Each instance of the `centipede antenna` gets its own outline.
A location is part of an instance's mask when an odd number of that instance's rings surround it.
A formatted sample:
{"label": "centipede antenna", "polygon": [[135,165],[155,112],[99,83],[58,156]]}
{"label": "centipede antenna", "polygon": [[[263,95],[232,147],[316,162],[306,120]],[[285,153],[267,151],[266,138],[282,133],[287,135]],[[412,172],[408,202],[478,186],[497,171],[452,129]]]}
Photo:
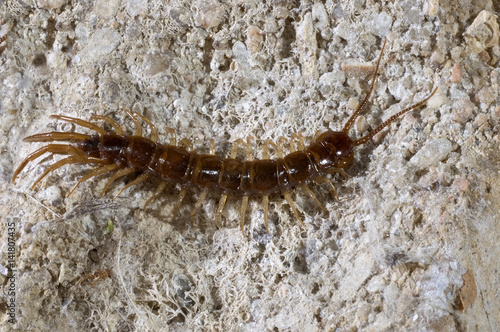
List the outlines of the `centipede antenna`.
{"label": "centipede antenna", "polygon": [[367,142],[372,138],[378,133],[397,119],[397,118],[411,110],[412,110],[426,103],[436,92],[438,88],[436,87],[429,96],[422,100],[407,108],[406,108],[392,116],[377,127],[369,134],[361,138],[354,141],[353,145],[356,146],[361,145]]}
{"label": "centipede antenna", "polygon": [[359,114],[363,109],[365,107],[372,92],[376,81],[381,60],[386,44],[387,39],[388,38],[384,37],[384,42],[379,56],[375,70],[372,77],[371,82],[370,88],[367,93],[363,101],[349,119],[346,123],[342,131],[345,133],[348,133],[354,123],[355,120]]}
{"label": "centipede antenna", "polygon": [[67,116],[63,115],[50,115],[50,118],[56,119],[75,124],[95,131],[102,135],[106,134],[106,131],[98,126],[94,124],[84,120]]}

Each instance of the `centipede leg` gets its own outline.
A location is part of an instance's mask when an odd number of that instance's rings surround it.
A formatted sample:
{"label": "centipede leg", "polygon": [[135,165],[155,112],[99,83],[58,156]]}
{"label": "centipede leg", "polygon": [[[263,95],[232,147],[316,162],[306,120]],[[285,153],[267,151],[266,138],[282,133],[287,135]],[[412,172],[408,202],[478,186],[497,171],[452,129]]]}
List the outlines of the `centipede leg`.
{"label": "centipede leg", "polygon": [[184,138],[179,141],[179,146],[183,146],[184,147],[190,152],[194,151],[193,150],[193,145],[192,143],[189,139],[185,138]]}
{"label": "centipede leg", "polygon": [[143,115],[136,112],[135,115],[139,116],[142,120],[146,122],[150,128],[151,133],[150,138],[152,141],[157,142],[158,140],[158,132],[156,128],[153,124],[148,118]]}
{"label": "centipede leg", "polygon": [[135,129],[134,135],[137,136],[141,136],[142,138],[142,128],[141,124],[137,118],[128,110],[124,109],[126,110],[124,110],[134,123]]}
{"label": "centipede leg", "polygon": [[268,195],[264,195],[263,197],[262,204],[264,212],[265,227],[266,229],[267,234],[269,234],[268,223],[268,213],[269,197]]}
{"label": "centipede leg", "polygon": [[294,142],[294,150],[297,151],[301,151],[305,150],[305,142],[303,137],[301,133],[299,132],[297,133],[292,134],[291,139],[292,137],[292,142]]}
{"label": "centipede leg", "polygon": [[221,217],[225,204],[227,200],[228,195],[221,195],[219,200],[218,209],[217,207],[216,223],[218,227],[221,227],[221,225],[220,221]]}
{"label": "centipede leg", "polygon": [[317,130],[315,133],[314,138],[313,136],[313,141],[314,141],[319,137],[322,132],[321,130]]}
{"label": "centipede leg", "polygon": [[279,136],[277,147],[277,157],[279,158],[283,158],[283,144],[284,142],[288,142],[288,139],[282,136],[280,138]]}
{"label": "centipede leg", "polygon": [[123,168],[115,173],[107,182],[104,187],[101,193],[101,197],[103,197],[109,185],[113,182],[119,178],[135,172],[135,169],[131,168]]}
{"label": "centipede leg", "polygon": [[28,142],[41,142],[62,141],[79,141],[91,138],[93,136],[84,134],[69,132],[50,132],[48,133],[43,133],[37,134],[23,138],[23,141]]}
{"label": "centipede leg", "polygon": [[83,155],[83,152],[77,148],[73,146],[64,144],[50,144],[40,148],[29,155],[22,161],[15,171],[13,175],[12,181],[13,183],[19,174],[26,166],[30,161],[33,161],[41,156],[46,153],[60,154],[75,155]]}
{"label": "centipede leg", "polygon": [[284,191],[282,193],[288,203],[294,214],[299,221],[304,227],[305,225],[301,219],[293,201],[293,200],[289,191]]}
{"label": "centipede leg", "polygon": [[307,185],[303,184],[301,187],[316,203],[321,209],[323,212],[327,213],[327,211],[323,206],[314,193]]}
{"label": "centipede leg", "polygon": [[336,169],[329,170],[328,173],[331,174],[339,173],[340,174],[344,177],[346,181],[349,180],[349,176],[343,169],[339,168],[334,168]]}
{"label": "centipede leg", "polygon": [[120,166],[116,164],[109,164],[111,165],[106,165],[100,168],[94,170],[83,177],[79,180],[77,184],[73,187],[67,195],[66,197],[69,197],[80,184],[89,179],[92,177],[112,171],[118,169]]}
{"label": "centipede leg", "polygon": [[174,129],[170,127],[166,127],[165,132],[166,135],[170,135],[170,145],[177,145],[177,143],[176,134]]}
{"label": "centipede leg", "polygon": [[108,116],[97,115],[93,115],[90,117],[90,121],[97,120],[103,120],[109,124],[115,131],[118,135],[122,135],[125,133],[124,132],[120,125],[114,120]]}
{"label": "centipede leg", "polygon": [[335,187],[331,181],[330,179],[324,177],[320,177],[315,179],[316,182],[321,184],[326,182],[336,199],[337,200],[339,200],[339,198]]}
{"label": "centipede leg", "polygon": [[[289,191],[283,191],[282,193],[296,217],[303,226],[305,226],[301,219],[293,201],[293,200]],[[284,137],[280,137],[278,140],[277,149],[277,154],[278,158],[283,158],[283,143],[288,141],[289,140]]]}
{"label": "centipede leg", "polygon": [[185,197],[187,193],[187,190],[184,188],[182,188],[179,194],[178,200],[173,208],[172,213],[172,219],[175,218],[178,212],[178,210],[182,202],[182,201]]}
{"label": "centipede leg", "polygon": [[240,212],[241,214],[240,225],[243,236],[244,238],[245,236],[244,229],[244,225],[245,217],[247,206],[248,206],[249,196],[244,196],[242,200],[242,203]]}
{"label": "centipede leg", "polygon": [[205,190],[202,191],[200,196],[195,205],[190,215],[191,221],[193,220],[198,210],[201,206],[205,200],[209,192],[206,188]]}
{"label": "centipede leg", "polygon": [[83,127],[88,128],[97,132],[102,135],[106,134],[106,131],[98,126],[92,123],[85,121],[81,119],[71,117],[62,115],[50,115],[50,118],[61,120],[67,122],[73,123]]}
{"label": "centipede leg", "polygon": [[82,163],[88,164],[89,163],[102,164],[103,162],[102,160],[94,158],[89,158],[85,156],[78,155],[74,155],[63,159],[53,164],[45,170],[43,174],[34,182],[31,188],[32,189],[34,189],[39,182],[47,175],[51,172],[67,164]]}
{"label": "centipede leg", "polygon": [[124,186],[120,191],[119,193],[115,195],[113,199],[115,199],[121,195],[125,190],[134,185],[136,185],[146,180],[149,176],[149,174],[145,173],[142,174],[132,181]]}
{"label": "centipede leg", "polygon": [[161,194],[161,192],[165,189],[167,185],[165,182],[161,182],[157,188],[152,196],[148,199],[144,205],[143,209],[145,210],[148,205],[157,197]]}

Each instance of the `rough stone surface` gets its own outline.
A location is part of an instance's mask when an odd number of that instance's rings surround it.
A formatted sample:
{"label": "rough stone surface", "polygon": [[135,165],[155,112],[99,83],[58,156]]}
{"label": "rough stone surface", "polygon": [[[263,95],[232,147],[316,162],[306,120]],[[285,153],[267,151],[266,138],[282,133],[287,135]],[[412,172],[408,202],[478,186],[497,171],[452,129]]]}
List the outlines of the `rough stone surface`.
{"label": "rough stone surface", "polygon": [[[499,331],[498,263],[500,236],[500,135],[500,49],[498,45],[498,1],[485,0],[437,1],[326,1],[321,4],[306,0],[265,2],[204,0],[192,1],[5,1],[0,2],[0,133],[0,217],[0,331],[408,331]],[[190,190],[175,220],[171,214],[180,188],[170,187],[144,211],[142,207],[159,183],[153,179],[130,189],[114,201],[110,199],[133,176],[114,182],[107,197],[98,198],[109,174],[85,182],[69,198],[66,194],[92,166],[72,165],[55,170],[32,191],[31,183],[62,155],[46,156],[30,163],[14,184],[10,182],[14,169],[31,152],[43,145],[22,142],[24,136],[46,131],[91,131],[48,117],[57,113],[89,120],[91,115],[109,115],[133,133],[133,125],[121,107],[147,115],[160,131],[160,141],[169,142],[164,128],[173,127],[178,139],[188,138],[199,152],[208,153],[209,139],[215,139],[216,154],[228,156],[232,142],[250,137],[255,158],[260,158],[263,143],[300,132],[308,143],[317,131],[340,130],[368,89],[371,69],[379,54],[384,37],[388,37],[379,77],[366,111],[349,134],[359,138],[399,110],[424,97],[437,85],[439,90],[426,106],[403,117],[357,150],[347,178],[336,174],[333,178],[340,200],[336,201],[326,185],[310,185],[328,212],[324,214],[302,190],[294,190],[292,196],[305,224],[301,226],[280,194],[270,196],[269,235],[265,229],[260,197],[250,198],[243,238],[239,226],[240,197],[229,197],[220,229],[214,223],[219,198],[209,196],[191,223],[189,215],[200,193]],[[8,250],[15,250],[16,323],[8,323],[9,286]],[[237,157],[246,156],[242,147]]]}

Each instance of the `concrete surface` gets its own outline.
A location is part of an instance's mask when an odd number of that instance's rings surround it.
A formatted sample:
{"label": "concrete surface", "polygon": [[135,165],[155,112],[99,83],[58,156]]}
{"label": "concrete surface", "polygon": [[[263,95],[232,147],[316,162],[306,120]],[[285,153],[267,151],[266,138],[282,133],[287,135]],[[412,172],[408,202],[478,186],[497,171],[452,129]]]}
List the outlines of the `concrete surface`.
{"label": "concrete surface", "polygon": [[[1,207],[0,331],[194,331],[500,331],[498,260],[500,256],[499,93],[500,78],[498,29],[500,5],[494,1],[355,1],[232,1],[120,1],[8,0],[0,3],[0,54]],[[109,115],[132,130],[133,126],[120,108],[128,108],[148,116],[159,129],[162,142],[168,142],[165,126],[192,141],[197,151],[207,152],[209,139],[215,139],[217,155],[228,156],[232,142],[252,136],[253,155],[260,157],[262,143],[301,132],[308,143],[317,131],[340,130],[364,96],[384,37],[388,38],[378,81],[365,113],[357,120],[351,135],[360,138],[392,114],[427,95],[436,85],[440,89],[425,107],[404,116],[372,141],[356,149],[356,163],[347,171],[349,178],[333,177],[341,201],[335,201],[326,185],[310,185],[328,211],[325,215],[300,189],[292,194],[306,226],[297,222],[283,196],[271,196],[268,235],[259,198],[250,199],[243,238],[239,226],[240,197],[229,198],[220,229],[214,224],[217,197],[209,198],[191,224],[189,215],[200,193],[189,193],[177,218],[171,219],[179,188],[170,188],[144,211],[141,207],[159,183],[155,179],[128,190],[117,200],[111,200],[125,181],[118,181],[106,198],[98,198],[108,175],[86,182],[66,199],[67,192],[91,167],[76,165],[60,168],[31,190],[31,182],[60,156],[42,158],[30,164],[14,184],[10,183],[14,168],[40,145],[22,142],[23,136],[54,130],[89,132],[73,125],[48,118],[53,113],[88,119],[92,114]],[[9,250],[15,250],[15,324],[8,323]],[[109,270],[110,277],[95,278],[93,274]],[[9,227],[14,241],[9,246]]]}

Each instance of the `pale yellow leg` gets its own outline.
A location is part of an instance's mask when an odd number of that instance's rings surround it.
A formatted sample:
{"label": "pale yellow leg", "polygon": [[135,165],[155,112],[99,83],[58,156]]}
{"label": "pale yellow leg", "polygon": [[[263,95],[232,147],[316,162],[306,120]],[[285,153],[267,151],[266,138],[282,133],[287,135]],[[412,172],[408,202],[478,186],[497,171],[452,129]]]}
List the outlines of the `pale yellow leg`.
{"label": "pale yellow leg", "polygon": [[152,196],[148,199],[144,205],[143,209],[145,210],[148,205],[157,197],[161,194],[161,192],[165,189],[167,185],[165,182],[161,182],[157,188]]}
{"label": "pale yellow leg", "polygon": [[179,146],[182,146],[186,148],[188,150],[186,151],[192,152],[193,150],[193,146],[192,142],[188,139],[186,138],[184,138],[179,141]]}
{"label": "pale yellow leg", "polygon": [[111,165],[106,165],[100,168],[94,170],[83,177],[79,180],[77,184],[73,187],[67,195],[66,197],[69,197],[75,190],[80,184],[89,179],[92,177],[112,171],[118,169],[120,166],[116,164],[109,164]]}
{"label": "pale yellow leg", "polygon": [[170,135],[170,145],[174,145],[173,146],[177,145],[177,141],[175,131],[174,129],[170,127],[166,127],[165,133],[166,135]]}
{"label": "pale yellow leg", "polygon": [[210,139],[209,142],[209,152],[211,155],[215,155],[215,143],[214,139]]}
{"label": "pale yellow leg", "polygon": [[135,179],[127,184],[120,190],[118,194],[117,193],[113,199],[115,199],[120,196],[122,192],[123,192],[130,187],[134,185],[136,185],[146,180],[149,176],[149,174],[145,173],[143,173]]}
{"label": "pale yellow leg", "polygon": [[319,201],[314,193],[307,185],[303,184],[301,187],[317,204],[322,210],[322,211],[326,213],[327,211],[323,206],[320,201]]}
{"label": "pale yellow leg", "polygon": [[90,117],[90,121],[97,120],[103,120],[109,124],[115,131],[118,135],[122,135],[124,134],[123,130],[119,124],[114,120],[108,116],[97,115],[93,115]]}
{"label": "pale yellow leg", "polygon": [[303,226],[305,226],[301,219],[293,201],[292,196],[291,198],[290,192],[286,191],[282,192],[282,193],[290,206],[294,214],[299,221]]}
{"label": "pale yellow leg", "polygon": [[265,226],[267,234],[269,234],[268,223],[268,208],[269,202],[268,195],[264,195],[263,197],[262,204],[264,212]]}
{"label": "pale yellow leg", "polygon": [[283,158],[283,144],[284,142],[288,142],[288,138],[287,140],[285,137],[281,136],[280,138],[279,136],[277,147],[277,157],[279,158]]}
{"label": "pale yellow leg", "polygon": [[151,132],[150,139],[155,142],[159,141],[158,140],[158,132],[156,128],[148,118],[143,115],[136,112],[135,115],[139,116],[142,120],[146,122],[150,128]]}
{"label": "pale yellow leg", "polygon": [[268,140],[265,141],[262,147],[262,153],[263,159],[268,159],[270,158],[269,153],[269,146],[271,146],[275,148],[273,149],[277,149],[277,145],[272,141],[268,139]]}
{"label": "pale yellow leg", "polygon": [[338,173],[342,175],[345,179],[346,181],[349,180],[349,176],[343,169],[339,168],[334,168],[336,169],[329,170],[328,173],[331,174]]}
{"label": "pale yellow leg", "polygon": [[201,206],[206,198],[209,192],[206,188],[205,190],[202,191],[200,196],[193,209],[190,216],[192,221],[198,210]]}
{"label": "pale yellow leg", "polygon": [[248,203],[249,198],[248,196],[244,196],[242,200],[241,211],[241,216],[240,225],[243,237],[245,237],[244,229],[244,225],[245,215]]}
{"label": "pale yellow leg", "polygon": [[187,193],[187,190],[184,188],[182,188],[179,194],[178,200],[173,208],[172,213],[172,218],[173,220],[176,216],[178,212],[178,210],[182,202],[182,201],[185,197]]}
{"label": "pale yellow leg", "polygon": [[291,139],[292,137],[292,142],[294,142],[294,150],[297,151],[301,151],[305,150],[305,144],[304,139],[301,133],[299,132],[300,133],[296,133],[292,134]]}
{"label": "pale yellow leg", "polygon": [[321,177],[314,179],[316,182],[321,184],[326,182],[330,189],[333,193],[337,201],[338,200],[339,200],[336,189],[331,180],[325,177]]}
{"label": "pale yellow leg", "polygon": [[134,172],[135,170],[132,168],[123,168],[115,173],[107,182],[104,187],[101,193],[101,197],[104,196],[105,193],[109,185],[117,179],[121,177],[125,176]]}
{"label": "pale yellow leg", "polygon": [[134,136],[141,136],[142,138],[142,128],[141,124],[137,118],[128,110],[124,110],[127,114],[132,120],[134,122],[135,130]]}
{"label": "pale yellow leg", "polygon": [[221,195],[218,206],[217,211],[216,219],[216,223],[218,227],[221,227],[220,218],[221,220],[221,215],[223,211],[228,195]]}

